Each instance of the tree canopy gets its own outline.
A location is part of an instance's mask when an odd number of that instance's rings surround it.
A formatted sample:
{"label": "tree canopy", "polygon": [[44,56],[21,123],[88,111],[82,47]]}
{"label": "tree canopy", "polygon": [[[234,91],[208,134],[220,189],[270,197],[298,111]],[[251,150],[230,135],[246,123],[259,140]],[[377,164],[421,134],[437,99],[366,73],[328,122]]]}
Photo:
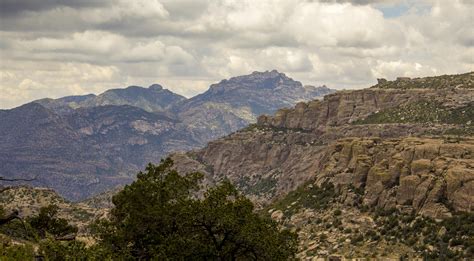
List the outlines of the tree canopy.
{"label": "tree canopy", "polygon": [[172,159],[164,159],[159,166],[149,164],[144,172],[139,173],[136,181],[126,187],[113,198],[114,207],[109,220],[101,220],[94,226],[99,246],[111,255],[125,259],[194,260],[287,260],[293,257],[296,251],[296,235],[286,230],[280,230],[275,222],[256,213],[251,201],[239,193],[231,183],[226,181],[200,194],[199,185],[203,174],[195,173],[181,175],[174,169]]}
{"label": "tree canopy", "polygon": [[67,220],[62,218],[58,218],[57,215],[60,208],[56,205],[52,204],[41,208],[38,215],[30,218],[28,220],[32,228],[36,230],[40,237],[45,238],[47,233],[48,233],[56,237],[60,237],[65,236],[69,234],[74,234],[78,232],[78,228],[69,224]]}

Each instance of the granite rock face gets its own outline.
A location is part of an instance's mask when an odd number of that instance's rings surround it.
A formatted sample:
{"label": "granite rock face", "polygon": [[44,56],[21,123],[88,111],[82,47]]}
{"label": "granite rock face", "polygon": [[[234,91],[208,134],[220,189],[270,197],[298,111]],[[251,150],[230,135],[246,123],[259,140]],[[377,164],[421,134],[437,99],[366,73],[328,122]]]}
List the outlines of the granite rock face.
{"label": "granite rock face", "polygon": [[[327,152],[329,160],[317,177],[317,184],[328,180],[337,185],[343,187],[351,184],[357,188],[364,187],[363,204],[385,209],[410,207],[418,213],[435,218],[441,218],[449,216],[451,211],[473,211],[472,201],[474,203],[474,193],[472,189],[474,178],[474,139],[466,137],[458,143],[451,143],[441,139],[408,137],[410,138],[384,140],[371,138],[358,138],[338,140]],[[451,153],[447,151],[455,151],[458,153]]]}
{"label": "granite rock face", "polygon": [[[328,95],[322,100],[298,103],[292,108],[279,109],[273,116],[263,115],[259,117],[257,123],[211,142],[202,149],[172,155],[179,172],[199,171],[204,173],[206,185],[211,185],[228,178],[262,210],[282,226],[297,232],[299,240],[297,257],[303,260],[341,260],[345,257],[371,257],[395,259],[418,258],[428,255],[435,259],[447,250],[453,258],[473,258],[465,228],[470,229],[474,206],[474,130],[472,124],[474,120],[474,102],[473,73],[459,75],[411,79],[381,80],[374,88],[351,91],[341,91]],[[445,245],[438,244],[441,236]]]}
{"label": "granite rock face", "polygon": [[319,130],[324,131],[325,128],[333,126],[339,126],[352,123],[359,119],[363,119],[368,116],[390,108],[401,107],[419,102],[434,101],[439,103],[439,105],[453,109],[470,106],[471,108],[474,100],[474,94],[472,89],[442,89],[438,90],[422,89],[411,89],[407,90],[391,89],[365,89],[354,91],[341,91],[334,94],[327,95],[322,101],[314,101],[307,103],[298,103],[294,109],[286,109],[278,110],[273,117],[263,115],[259,117],[258,124],[265,126],[307,130]]}
{"label": "granite rock face", "polygon": [[[472,211],[473,196],[472,192],[473,168],[472,112],[474,108],[474,90],[470,88],[459,88],[445,83],[445,88],[386,89],[374,88],[352,91],[341,91],[325,96],[323,100],[299,103],[292,109],[287,108],[278,110],[274,116],[260,115],[257,124],[210,143],[203,149],[175,156],[179,165],[183,157],[193,158],[193,167],[203,169],[212,183],[227,177],[241,189],[263,207],[309,181],[319,184],[330,182],[339,189],[350,186],[363,189],[364,193],[362,200],[365,206],[381,208],[411,208],[420,214],[436,218],[449,216],[456,211]],[[396,109],[397,117],[387,124],[384,117]],[[412,107],[435,101],[436,107],[426,106]],[[369,123],[365,120],[374,116],[380,123],[373,120]],[[431,115],[427,119],[419,115]],[[452,115],[455,121],[445,115]]]}

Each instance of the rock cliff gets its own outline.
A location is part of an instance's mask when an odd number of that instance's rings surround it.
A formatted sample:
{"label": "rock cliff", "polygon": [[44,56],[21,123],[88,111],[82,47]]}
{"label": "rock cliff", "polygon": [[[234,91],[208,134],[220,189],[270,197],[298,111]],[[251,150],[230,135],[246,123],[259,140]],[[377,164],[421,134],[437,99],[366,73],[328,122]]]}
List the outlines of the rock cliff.
{"label": "rock cliff", "polygon": [[[316,178],[318,183],[328,180],[338,186],[351,184],[365,189],[364,203],[371,206],[390,208],[410,202],[418,212],[434,217],[449,215],[449,208],[438,203],[445,199],[455,211],[471,210],[461,205],[472,199],[470,179],[474,178],[472,170],[472,130],[474,91],[470,88],[445,88],[436,89],[423,88],[415,89],[379,89],[375,88],[352,91],[342,91],[328,95],[322,100],[298,103],[294,108],[278,110],[274,116],[259,116],[257,124],[210,143],[203,149],[187,154],[195,163],[192,167],[201,164],[213,181],[227,177],[263,205],[287,193],[307,181]],[[459,171],[464,188],[456,187],[457,197],[448,188],[447,179],[451,180]],[[411,198],[396,198],[388,195],[406,195],[407,186],[412,186],[416,195]],[[395,110],[398,116],[387,123],[383,116]],[[462,135],[451,142],[447,136],[451,132]],[[422,153],[429,148],[433,150],[431,157]],[[420,106],[412,109],[413,104],[422,105],[430,103],[437,106]],[[420,172],[423,166],[429,168]],[[457,150],[461,154],[452,154]]]}
{"label": "rock cliff", "polygon": [[[325,96],[323,100],[298,103],[295,107],[280,109],[273,116],[261,115],[255,124],[212,142],[202,149],[172,156],[180,171],[198,170],[206,174],[206,182],[213,183],[229,178],[238,188],[283,225],[300,232],[300,258],[327,257],[333,254],[356,257],[390,255],[395,258],[406,256],[438,258],[444,250],[452,257],[468,257],[473,255],[469,247],[469,235],[463,234],[473,216],[474,190],[474,134],[472,125],[474,118],[474,72],[460,75],[387,81],[383,81],[372,88],[352,91],[341,91]],[[438,232],[453,222],[459,223],[443,239],[449,248],[435,241]]]}

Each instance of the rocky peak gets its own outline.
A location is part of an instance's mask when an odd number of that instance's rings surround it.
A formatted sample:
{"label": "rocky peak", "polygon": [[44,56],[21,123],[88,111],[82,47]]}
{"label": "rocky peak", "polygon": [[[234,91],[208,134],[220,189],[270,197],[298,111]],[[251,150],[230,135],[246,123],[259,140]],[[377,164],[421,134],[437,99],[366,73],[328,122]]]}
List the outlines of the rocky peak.
{"label": "rocky peak", "polygon": [[292,86],[301,87],[302,85],[301,83],[290,78],[283,73],[281,73],[275,70],[270,71],[259,72],[255,71],[248,75],[233,77],[227,80],[223,80],[217,84],[212,84],[209,91],[214,94],[220,94],[225,92],[234,90],[239,88],[262,89],[275,89],[282,85],[288,85]]}
{"label": "rocky peak", "polygon": [[150,90],[160,91],[163,90],[163,87],[159,84],[153,84],[148,87]]}
{"label": "rocky peak", "polygon": [[[254,123],[259,115],[264,114],[273,114],[278,108],[294,106],[297,102],[306,101],[320,98],[325,95],[335,90],[322,90],[315,88],[305,88],[300,82],[296,81],[277,71],[273,70],[274,71],[254,72],[250,74],[231,78],[212,85],[209,90],[204,93],[180,103],[175,106],[176,111],[185,124],[201,131],[205,137],[209,137],[205,141],[211,140],[244,127],[250,123]],[[215,128],[215,126],[226,126],[223,128]]]}
{"label": "rocky peak", "polygon": [[164,112],[176,103],[186,100],[186,98],[182,96],[165,89],[160,84],[153,84],[147,88],[135,85],[124,88],[110,89],[97,96],[92,94],[80,96],[72,96],[56,99],[44,99],[36,101],[42,105],[62,115],[74,113],[74,109],[81,108],[87,108],[108,105],[129,105],[141,108],[149,112]]}
{"label": "rocky peak", "polygon": [[283,73],[281,73],[276,70],[267,71],[269,70],[262,72],[255,71],[249,76],[256,78],[275,78],[288,79],[292,79],[288,77]]}

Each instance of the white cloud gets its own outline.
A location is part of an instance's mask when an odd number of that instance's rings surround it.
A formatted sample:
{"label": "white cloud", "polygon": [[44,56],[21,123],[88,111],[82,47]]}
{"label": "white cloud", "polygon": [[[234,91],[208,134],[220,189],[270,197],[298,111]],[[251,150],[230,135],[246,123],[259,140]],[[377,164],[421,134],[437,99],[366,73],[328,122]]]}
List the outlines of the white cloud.
{"label": "white cloud", "polygon": [[27,48],[34,52],[63,52],[80,53],[96,55],[97,54],[110,54],[120,47],[126,40],[124,37],[106,32],[96,31],[84,31],[86,32],[75,33],[65,38],[60,38],[42,37],[32,41],[20,41],[19,43],[22,47]]}
{"label": "white cloud", "polygon": [[[79,4],[67,0],[36,2],[21,0],[19,6],[10,0],[7,8],[16,14],[0,16],[0,107],[7,108],[38,98],[100,92],[108,88],[136,84],[145,86],[156,82],[187,96],[203,91],[208,85],[221,79],[258,70],[277,69],[306,84],[325,84],[331,87],[354,88],[371,86],[379,76],[390,79],[399,76],[417,76],[474,71],[474,30],[472,26],[473,5],[471,1],[461,0],[446,1],[442,0],[321,0],[317,1],[297,0],[240,0],[140,0],[98,1],[92,0]],[[383,12],[386,7],[400,15],[387,18]]]}

